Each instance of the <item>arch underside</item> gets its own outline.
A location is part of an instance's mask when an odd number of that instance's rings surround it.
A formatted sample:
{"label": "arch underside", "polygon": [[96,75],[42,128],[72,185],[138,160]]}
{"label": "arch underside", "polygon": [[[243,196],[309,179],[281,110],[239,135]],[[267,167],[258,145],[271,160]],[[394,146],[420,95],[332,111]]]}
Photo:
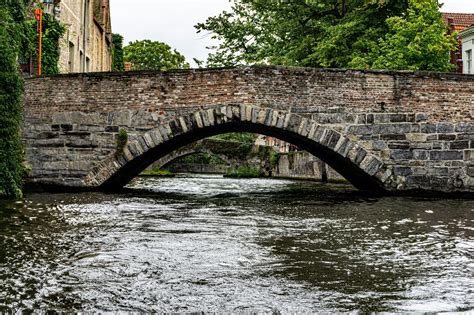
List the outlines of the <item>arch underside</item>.
{"label": "arch underside", "polygon": [[184,116],[163,124],[145,134],[127,145],[122,155],[111,157],[96,168],[89,175],[86,181],[102,190],[113,190],[120,189],[155,161],[187,145],[212,136],[232,132],[249,132],[274,137],[295,145],[312,154],[330,166],[358,189],[381,193],[387,190],[384,183],[391,175],[381,160],[356,143],[338,132],[323,126],[311,120],[292,113],[248,105],[228,105],[221,107],[203,110]]}

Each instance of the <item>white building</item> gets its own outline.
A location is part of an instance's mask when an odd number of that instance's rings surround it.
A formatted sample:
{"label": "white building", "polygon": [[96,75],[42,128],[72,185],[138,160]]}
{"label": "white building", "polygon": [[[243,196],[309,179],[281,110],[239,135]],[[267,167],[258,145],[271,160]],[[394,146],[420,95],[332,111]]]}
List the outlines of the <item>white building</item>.
{"label": "white building", "polygon": [[460,37],[462,41],[462,49],[463,69],[463,73],[468,74],[474,74],[474,60],[473,62],[474,56],[474,26],[470,26],[472,27],[468,28],[460,33]]}

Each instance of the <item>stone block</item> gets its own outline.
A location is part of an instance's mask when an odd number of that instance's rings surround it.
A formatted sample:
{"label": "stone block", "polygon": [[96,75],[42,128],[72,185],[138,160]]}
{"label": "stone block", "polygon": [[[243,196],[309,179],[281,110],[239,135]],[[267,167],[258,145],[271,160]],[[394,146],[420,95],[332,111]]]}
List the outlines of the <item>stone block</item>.
{"label": "stone block", "polygon": [[391,159],[396,160],[408,160],[413,159],[413,152],[410,150],[392,150],[390,155]]}
{"label": "stone block", "polygon": [[335,148],[334,147],[335,152],[336,152],[342,156],[345,157],[347,156],[350,150],[353,146],[353,144],[351,140],[345,137],[341,137],[338,142]]}
{"label": "stone block", "polygon": [[455,129],[456,132],[471,134],[474,134],[474,122],[466,122],[464,123],[456,124]]}
{"label": "stone block", "polygon": [[330,130],[328,130],[325,134],[320,143],[330,149],[334,149],[336,145],[341,137],[342,136],[338,133],[334,131]]}
{"label": "stone block", "polygon": [[105,128],[105,132],[110,132],[117,133],[119,131],[119,127],[117,126],[106,126]]}
{"label": "stone block", "polygon": [[387,142],[385,141],[380,140],[376,140],[372,142],[372,149],[377,151],[384,150],[388,148]]}
{"label": "stone block", "polygon": [[408,189],[427,188],[430,186],[430,177],[425,175],[412,175],[406,177],[406,185]]}
{"label": "stone block", "polygon": [[430,160],[434,161],[451,160],[463,160],[464,154],[463,156],[463,151],[455,151],[452,150],[448,151],[430,151]]}
{"label": "stone block", "polygon": [[61,131],[65,132],[74,130],[73,129],[73,125],[71,124],[62,124],[60,125]]}
{"label": "stone block", "polygon": [[411,142],[426,142],[428,137],[428,135],[424,133],[410,133],[406,134],[406,139]]}
{"label": "stone block", "polygon": [[474,150],[464,150],[464,160],[467,161],[473,161],[474,163]]}
{"label": "stone block", "polygon": [[454,124],[450,123],[446,123],[442,122],[444,123],[438,123],[437,126],[437,130],[436,128],[437,133],[453,133],[454,131]]}
{"label": "stone block", "polygon": [[474,177],[474,167],[470,166],[472,167],[467,167],[467,171],[466,172],[468,176],[473,177]]}
{"label": "stone block", "polygon": [[139,138],[138,136],[138,142],[140,145],[140,146],[143,150],[143,152],[149,151],[148,150],[153,147],[150,147],[148,146],[145,140],[144,136],[140,136]]}
{"label": "stone block", "polygon": [[351,125],[353,126],[349,126],[346,130],[346,133],[348,133],[356,135],[372,135],[373,133],[373,125]]}
{"label": "stone block", "polygon": [[375,120],[374,119],[374,114],[367,114],[367,118],[366,120],[367,124],[373,124]]}
{"label": "stone block", "polygon": [[388,143],[388,148],[391,149],[405,149],[405,150],[410,148],[410,143],[406,141],[397,142],[393,141],[389,142]]}
{"label": "stone block", "polygon": [[426,124],[420,124],[420,132],[423,133],[436,133],[437,131],[437,126],[436,124],[432,124],[428,123]]}
{"label": "stone block", "polygon": [[[214,109],[209,109],[206,111],[207,115],[209,124],[209,126],[214,126],[216,122],[215,120]],[[182,130],[185,132],[187,131]]]}
{"label": "stone block", "polygon": [[308,133],[309,135],[310,127],[310,122],[305,118],[303,118],[298,129],[298,134],[299,134],[304,137],[307,137]]}
{"label": "stone block", "polygon": [[415,116],[415,122],[423,122],[428,121],[429,117],[430,116],[426,113],[417,113]]}
{"label": "stone block", "polygon": [[302,117],[298,115],[292,114],[291,115],[287,115],[287,120],[286,118],[284,129],[285,129],[292,132],[297,133],[300,125],[302,121]]}
{"label": "stone block", "polygon": [[[206,111],[202,111],[201,110],[200,115],[202,119],[203,127],[209,127],[211,124],[209,118],[208,112]],[[176,134],[174,133],[173,133],[174,135]],[[172,130],[173,132],[173,127]]]}
{"label": "stone block", "polygon": [[59,112],[57,113],[52,113],[52,123],[53,125],[70,124],[72,123],[70,117],[69,113],[65,112]]}
{"label": "stone block", "polygon": [[382,167],[383,163],[379,160],[372,156],[366,156],[360,164],[361,169],[365,171],[368,175],[373,176],[377,173],[378,170]]}
{"label": "stone block", "polygon": [[408,176],[413,174],[413,172],[412,168],[408,167],[400,166],[395,166],[393,169],[393,174],[397,176]]}
{"label": "stone block", "polygon": [[418,160],[428,160],[430,155],[428,150],[413,150],[413,159]]}
{"label": "stone block", "polygon": [[405,114],[389,114],[389,121],[393,123],[406,122],[407,122],[407,115]]}
{"label": "stone block", "polygon": [[380,140],[395,141],[401,141],[406,140],[406,136],[405,134],[395,135],[392,134],[388,135],[382,135],[380,136]]}
{"label": "stone block", "polygon": [[449,149],[454,150],[465,149],[469,149],[470,143],[470,141],[465,140],[463,141],[454,141],[449,143]]}
{"label": "stone block", "polygon": [[354,163],[357,165],[359,165],[367,155],[367,151],[359,146],[354,146],[349,152],[347,157]]}
{"label": "stone block", "polygon": [[456,139],[456,135],[454,134],[438,134],[438,140],[443,141],[452,141]]}
{"label": "stone block", "polygon": [[130,111],[126,110],[124,111],[120,111],[113,113],[113,117],[111,122],[109,123],[111,124],[121,126],[130,126],[131,124],[131,115]]}
{"label": "stone block", "polygon": [[164,141],[159,130],[156,129],[149,132],[149,133],[155,145],[156,146],[160,144]]}
{"label": "stone block", "polygon": [[400,124],[383,124],[375,125],[373,130],[374,134],[387,135],[404,135],[410,132],[411,130],[411,126],[412,125],[408,124],[398,123]]}
{"label": "stone block", "polygon": [[[203,128],[204,126],[202,119],[201,112],[199,111],[200,112],[195,112],[194,114],[194,118],[196,122],[197,127],[199,128]],[[163,132],[162,134],[164,137],[166,139],[165,135],[163,135]]]}
{"label": "stone block", "polygon": [[257,123],[263,125],[265,124],[265,121],[268,116],[268,113],[271,111],[267,109],[260,109],[257,116]]}

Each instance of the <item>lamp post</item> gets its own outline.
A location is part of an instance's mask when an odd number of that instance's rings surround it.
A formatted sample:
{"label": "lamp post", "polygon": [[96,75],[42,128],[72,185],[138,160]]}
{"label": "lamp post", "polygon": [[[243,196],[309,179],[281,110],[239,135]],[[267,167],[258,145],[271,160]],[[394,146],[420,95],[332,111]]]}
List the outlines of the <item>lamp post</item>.
{"label": "lamp post", "polygon": [[42,31],[43,33],[42,26],[42,19],[43,13],[41,9],[37,8],[35,11],[35,17],[38,23],[38,29],[37,27],[38,35],[38,76],[41,76],[42,72]]}

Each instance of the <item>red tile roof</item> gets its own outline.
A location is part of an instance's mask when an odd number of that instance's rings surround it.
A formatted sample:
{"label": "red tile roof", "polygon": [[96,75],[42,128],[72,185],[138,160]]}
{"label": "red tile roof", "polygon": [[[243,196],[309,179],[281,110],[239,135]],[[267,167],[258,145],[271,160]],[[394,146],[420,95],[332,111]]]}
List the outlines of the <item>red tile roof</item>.
{"label": "red tile roof", "polygon": [[448,20],[452,18],[454,26],[455,31],[461,31],[469,27],[474,24],[474,14],[462,13],[443,13],[443,19],[447,26],[448,24],[449,26]]}

